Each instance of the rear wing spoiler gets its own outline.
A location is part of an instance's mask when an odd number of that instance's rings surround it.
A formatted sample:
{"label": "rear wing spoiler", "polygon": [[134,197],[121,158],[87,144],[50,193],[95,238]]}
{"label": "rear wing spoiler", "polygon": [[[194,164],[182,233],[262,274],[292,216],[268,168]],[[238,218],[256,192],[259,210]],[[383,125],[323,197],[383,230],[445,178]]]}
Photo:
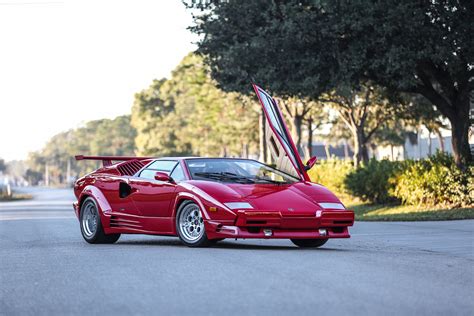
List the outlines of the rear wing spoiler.
{"label": "rear wing spoiler", "polygon": [[140,160],[153,159],[156,157],[145,157],[125,156],[92,156],[76,155],[74,160],[101,160],[103,164],[104,167],[112,165],[112,161],[121,161],[136,160]]}

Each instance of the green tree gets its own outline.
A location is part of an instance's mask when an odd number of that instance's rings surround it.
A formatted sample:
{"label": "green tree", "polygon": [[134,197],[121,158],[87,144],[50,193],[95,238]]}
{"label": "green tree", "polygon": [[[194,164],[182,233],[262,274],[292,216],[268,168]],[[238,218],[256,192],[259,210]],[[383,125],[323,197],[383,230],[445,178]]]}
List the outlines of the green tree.
{"label": "green tree", "polygon": [[452,128],[452,143],[456,164],[461,168],[472,159],[469,149],[468,139],[469,119],[469,95],[474,86],[473,76],[474,46],[472,35],[474,31],[474,2],[457,0],[400,1],[396,0],[378,1],[374,0],[288,1],[232,1],[188,2],[189,7],[203,10],[194,15],[195,24],[190,29],[200,35],[199,51],[206,56],[206,61],[211,67],[212,75],[224,90],[244,91],[249,76],[280,95],[316,97],[342,85],[353,87],[370,80],[380,85],[402,91],[420,94],[429,100],[450,121]]}
{"label": "green tree", "polygon": [[79,176],[91,171],[101,164],[95,161],[84,161],[76,162],[73,157],[78,154],[89,155],[134,155],[134,140],[136,133],[130,124],[130,116],[120,116],[112,120],[105,119],[87,122],[84,126],[79,128],[60,133],[52,137],[41,150],[30,153],[28,160],[28,168],[26,176],[31,183],[36,183],[42,180],[45,181],[47,175],[50,184],[63,184],[68,182],[67,176]]}
{"label": "green tree", "polygon": [[443,116],[429,100],[419,95],[408,95],[406,98],[410,106],[410,111],[406,121],[407,125],[419,129],[419,127],[423,126],[429,131],[429,155],[434,154],[431,149],[431,134],[434,133],[439,139],[441,151],[445,151],[444,139],[441,132],[441,129],[449,129],[449,126]]}
{"label": "green tree", "polygon": [[161,155],[165,156],[182,155],[186,155],[190,154],[190,146],[187,144],[177,144],[177,139],[176,132],[181,126],[174,120],[175,102],[166,102],[160,90],[166,80],[162,79],[160,80],[154,80],[150,86],[140,92],[135,94],[135,100],[132,109],[131,124],[137,131],[135,142],[137,149],[137,154],[142,155]]}
{"label": "green tree", "polygon": [[396,119],[400,118],[404,115],[403,104],[384,89],[377,86],[370,85],[366,85],[356,89],[347,87],[335,89],[332,91],[323,95],[320,100],[328,103],[338,112],[339,118],[350,132],[354,151],[354,163],[357,167],[361,162],[367,165],[369,158],[368,147],[378,133]]}
{"label": "green tree", "polygon": [[188,54],[174,70],[169,80],[156,81],[147,89],[137,94],[132,112],[132,123],[138,132],[136,142],[139,153],[158,155],[187,155],[212,156],[246,156],[250,151],[255,152],[257,145],[257,132],[258,112],[254,110],[256,101],[237,93],[227,93],[217,88],[215,82],[211,79],[208,68],[203,62],[202,58],[194,54]]}

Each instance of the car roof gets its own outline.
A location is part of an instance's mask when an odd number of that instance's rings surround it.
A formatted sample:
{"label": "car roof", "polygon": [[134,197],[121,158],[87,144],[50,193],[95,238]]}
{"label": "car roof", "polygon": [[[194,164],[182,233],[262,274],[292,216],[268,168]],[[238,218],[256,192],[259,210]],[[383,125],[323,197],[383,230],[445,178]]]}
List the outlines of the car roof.
{"label": "car roof", "polygon": [[236,157],[207,157],[189,156],[186,156],[182,157],[162,157],[154,159],[156,160],[184,160],[203,159],[220,159],[239,160],[255,160],[253,159],[244,158]]}

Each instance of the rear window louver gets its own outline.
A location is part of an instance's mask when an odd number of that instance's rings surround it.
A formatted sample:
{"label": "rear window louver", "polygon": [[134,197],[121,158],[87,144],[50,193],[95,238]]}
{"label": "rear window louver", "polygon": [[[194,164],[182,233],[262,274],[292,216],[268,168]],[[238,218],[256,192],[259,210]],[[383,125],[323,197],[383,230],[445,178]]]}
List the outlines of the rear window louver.
{"label": "rear window louver", "polygon": [[123,177],[124,176],[131,176],[135,174],[141,169],[145,166],[145,164],[139,160],[128,160],[130,161],[125,161],[118,164],[117,165],[117,169]]}

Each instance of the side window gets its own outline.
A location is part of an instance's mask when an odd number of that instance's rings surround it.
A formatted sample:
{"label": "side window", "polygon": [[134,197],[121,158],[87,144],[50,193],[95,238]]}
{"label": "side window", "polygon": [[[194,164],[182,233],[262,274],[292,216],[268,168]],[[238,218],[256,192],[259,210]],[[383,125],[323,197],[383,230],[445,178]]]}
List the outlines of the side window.
{"label": "side window", "polygon": [[158,170],[146,169],[140,173],[140,178],[152,179],[153,180],[157,171]]}
{"label": "side window", "polygon": [[171,172],[178,162],[177,161],[167,160],[157,160],[152,163],[145,168],[147,169],[142,170],[139,176],[140,178],[153,179],[154,179],[155,175],[157,171],[164,172],[168,174]]}
{"label": "side window", "polygon": [[155,161],[149,165],[148,165],[146,169],[152,169],[158,171],[168,172],[169,173],[174,167],[177,163],[177,161],[163,160],[157,160]]}
{"label": "side window", "polygon": [[181,165],[182,164],[178,164],[175,169],[174,169],[170,175],[172,179],[176,182],[180,182],[186,179],[185,178],[185,177],[183,169]]}

